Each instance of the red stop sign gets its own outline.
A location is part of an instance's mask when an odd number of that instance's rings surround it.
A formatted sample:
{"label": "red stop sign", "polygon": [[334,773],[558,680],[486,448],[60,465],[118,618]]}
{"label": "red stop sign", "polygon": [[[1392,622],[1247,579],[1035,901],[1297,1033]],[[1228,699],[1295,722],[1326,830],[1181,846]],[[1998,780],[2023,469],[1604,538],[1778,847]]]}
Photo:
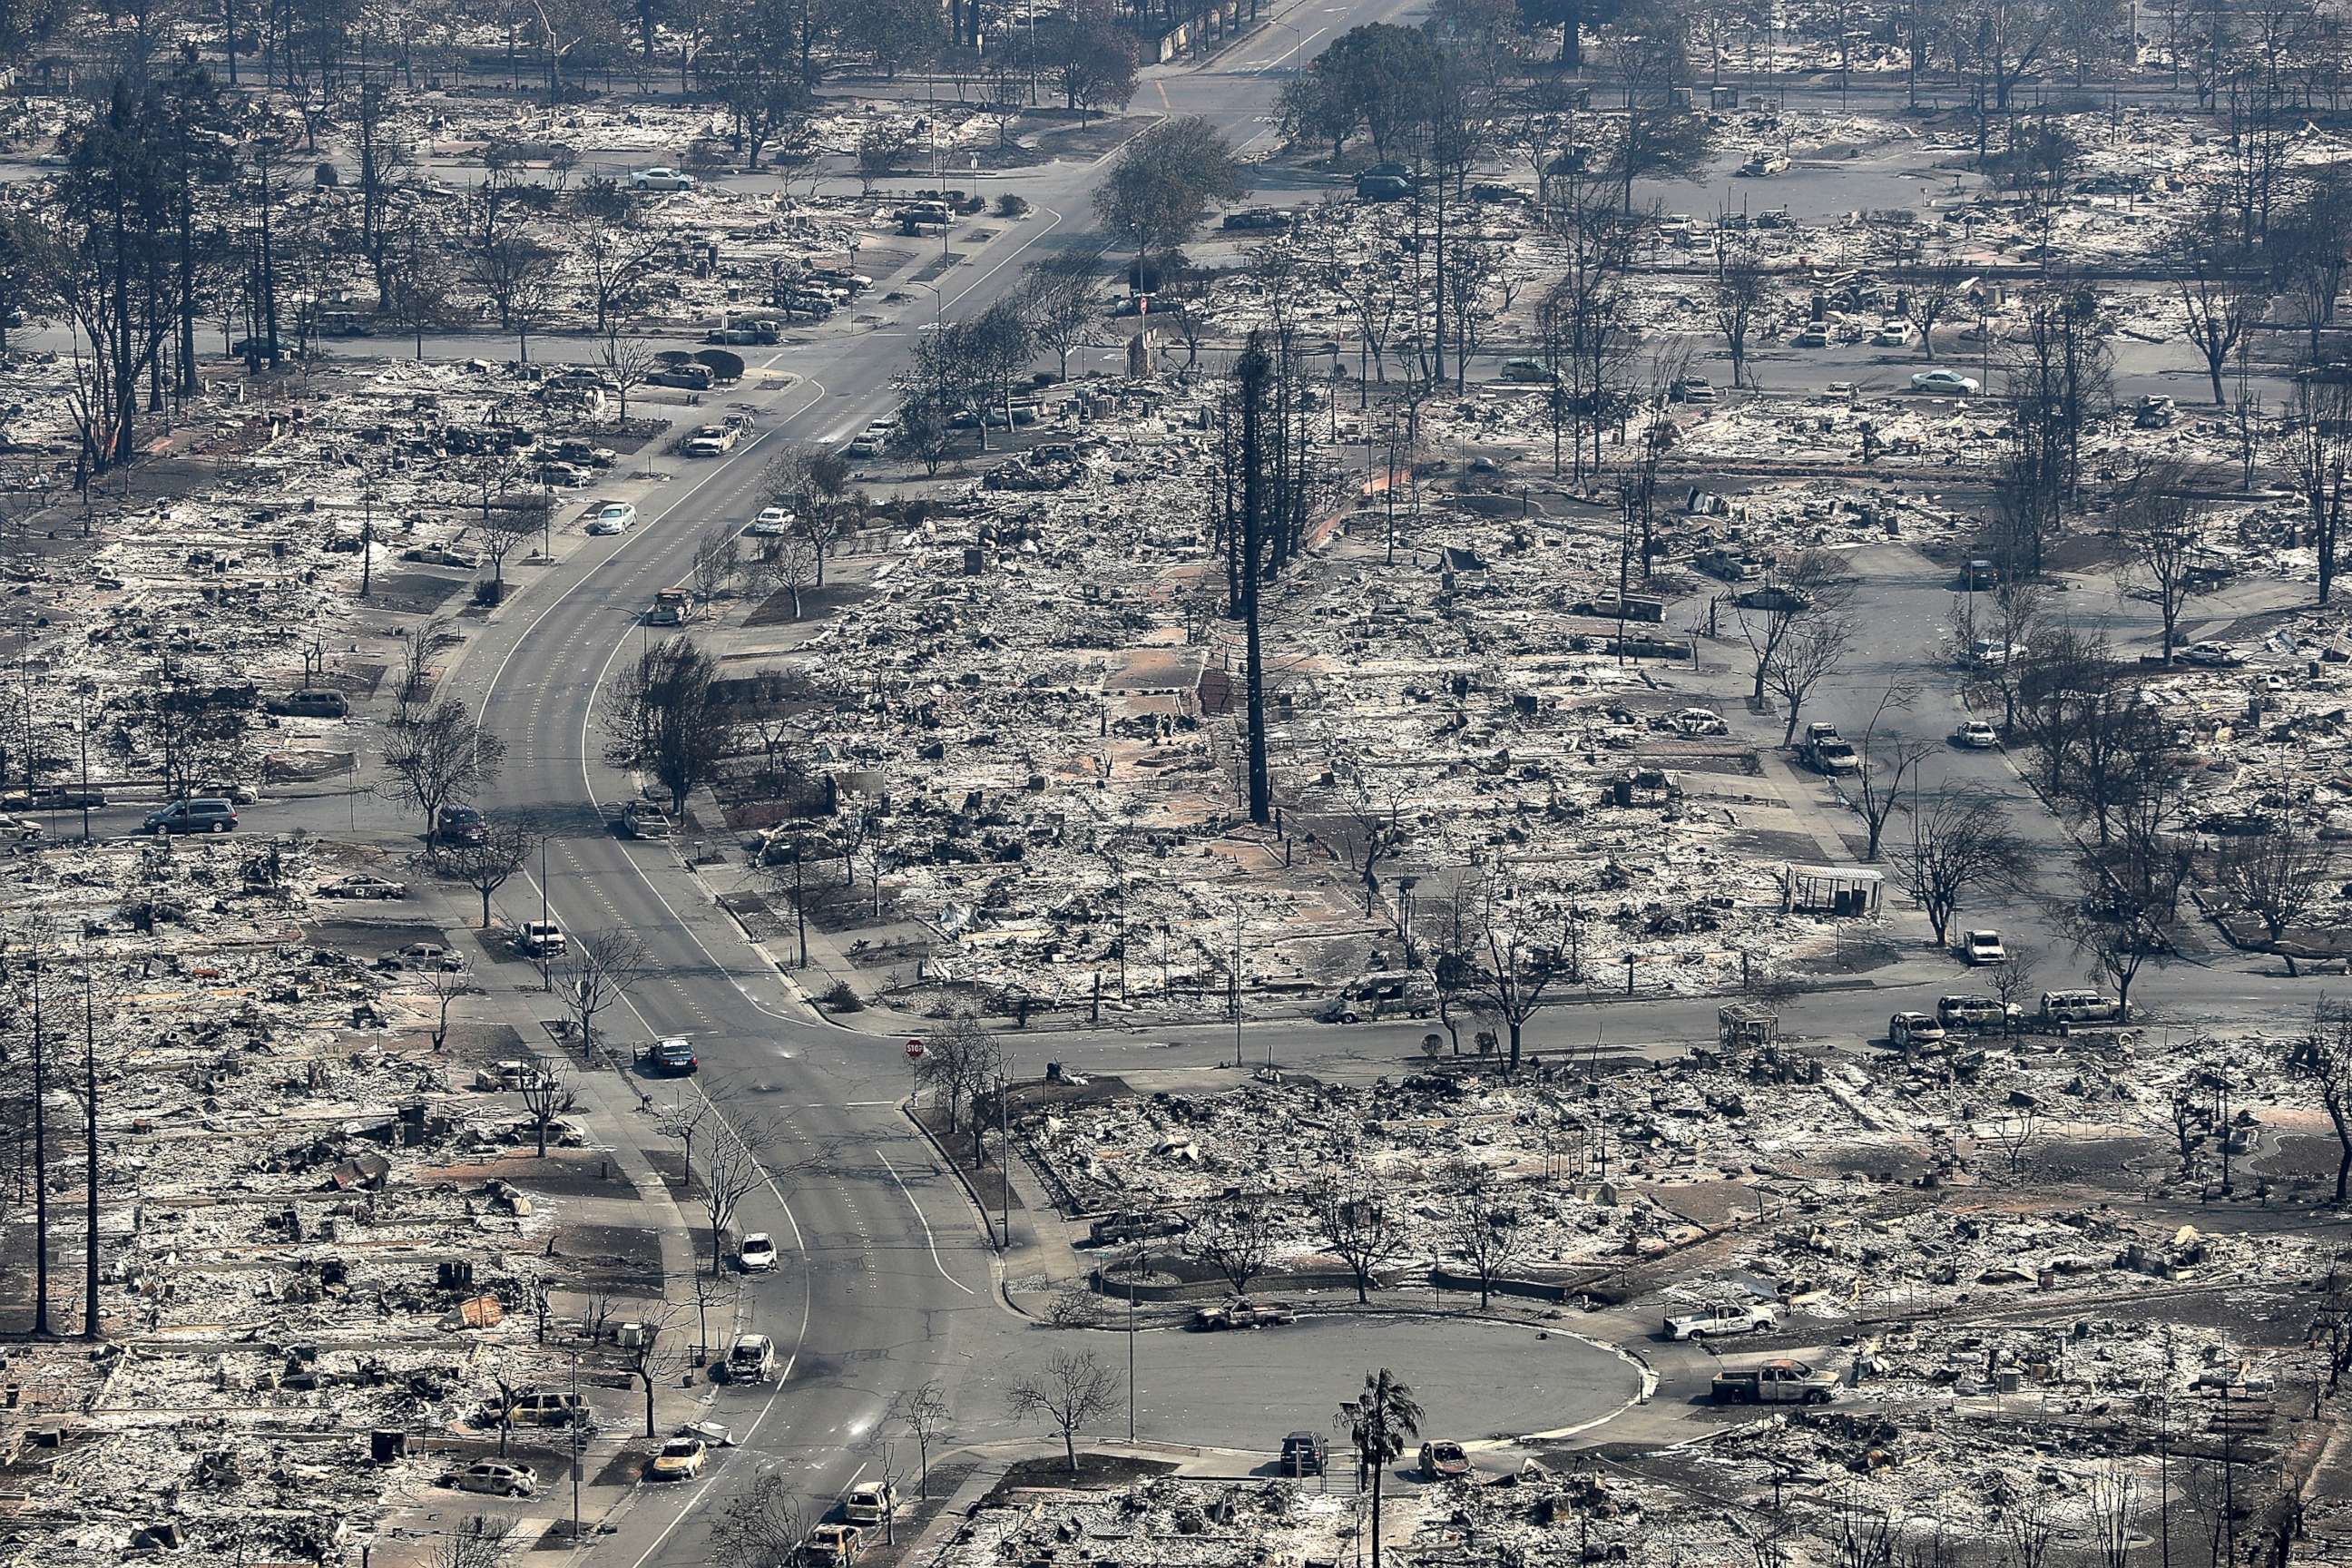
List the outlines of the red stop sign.
{"label": "red stop sign", "polygon": [[920,1039],[910,1039],[906,1043],[905,1051],[908,1059],[919,1059],[926,1054],[926,1047]]}

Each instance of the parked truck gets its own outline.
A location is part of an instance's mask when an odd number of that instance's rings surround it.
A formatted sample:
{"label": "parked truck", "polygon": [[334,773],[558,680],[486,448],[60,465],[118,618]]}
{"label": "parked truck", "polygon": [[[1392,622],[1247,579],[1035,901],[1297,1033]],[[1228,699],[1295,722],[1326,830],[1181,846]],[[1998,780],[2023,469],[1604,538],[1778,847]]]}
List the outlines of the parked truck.
{"label": "parked truck", "polygon": [[1827,1404],[1835,1397],[1840,1384],[1837,1375],[1795,1360],[1777,1359],[1753,1368],[1727,1370],[1717,1374],[1711,1383],[1712,1398],[1722,1404],[1776,1403]]}
{"label": "parked truck", "polygon": [[1257,1302],[1246,1298],[1236,1297],[1218,1304],[1196,1309],[1192,1321],[1194,1329],[1207,1331],[1234,1330],[1286,1324],[1295,1321],[1295,1311],[1280,1304]]}
{"label": "parked truck", "polygon": [[1832,775],[1853,773],[1859,772],[1860,759],[1853,746],[1841,736],[1833,724],[1823,721],[1816,721],[1808,725],[1802,751],[1805,760],[1820,773]]}

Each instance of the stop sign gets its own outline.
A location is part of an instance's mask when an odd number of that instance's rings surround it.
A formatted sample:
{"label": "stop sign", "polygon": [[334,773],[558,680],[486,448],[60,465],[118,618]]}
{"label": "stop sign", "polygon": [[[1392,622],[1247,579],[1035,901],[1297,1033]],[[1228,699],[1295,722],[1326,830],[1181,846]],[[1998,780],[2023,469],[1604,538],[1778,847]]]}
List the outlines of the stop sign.
{"label": "stop sign", "polygon": [[910,1039],[906,1043],[905,1049],[906,1055],[910,1060],[919,1059],[925,1055],[926,1047],[920,1039]]}

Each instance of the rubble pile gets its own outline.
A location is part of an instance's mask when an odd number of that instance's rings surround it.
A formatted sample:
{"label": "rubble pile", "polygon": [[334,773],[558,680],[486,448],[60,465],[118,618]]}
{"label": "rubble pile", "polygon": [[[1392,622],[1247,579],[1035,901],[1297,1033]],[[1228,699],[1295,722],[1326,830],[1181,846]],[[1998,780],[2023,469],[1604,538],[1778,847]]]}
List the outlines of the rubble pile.
{"label": "rubble pile", "polygon": [[1108,1492],[1024,1489],[973,1510],[970,1519],[931,1561],[932,1568],[999,1568],[1003,1565],[1094,1562],[1108,1553],[1138,1568],[1211,1568],[1240,1562],[1285,1563],[1339,1560],[1362,1523],[1353,1498],[1286,1481],[1239,1484],[1161,1478]]}

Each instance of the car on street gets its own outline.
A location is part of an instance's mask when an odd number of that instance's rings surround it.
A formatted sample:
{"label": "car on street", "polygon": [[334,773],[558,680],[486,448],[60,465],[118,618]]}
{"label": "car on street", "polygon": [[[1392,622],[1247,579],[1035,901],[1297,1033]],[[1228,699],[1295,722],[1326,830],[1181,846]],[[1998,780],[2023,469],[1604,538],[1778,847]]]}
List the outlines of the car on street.
{"label": "car on street", "polygon": [[1989,722],[1981,720],[1971,720],[1962,722],[1955,731],[1951,738],[1954,744],[1968,749],[1993,749],[1999,742],[1998,731]]}
{"label": "car on street", "polygon": [[631,503],[613,502],[599,507],[592,516],[587,525],[587,532],[597,535],[616,535],[627,533],[636,524],[636,510]]}
{"label": "car on street", "polygon": [[647,802],[631,801],[624,808],[619,820],[619,830],[624,837],[635,840],[664,839],[673,837],[674,827],[673,819],[659,807]]}
{"label": "car on street", "polygon": [[894,1484],[887,1480],[862,1480],[854,1484],[844,1497],[843,1512],[845,1519],[856,1525],[886,1523],[896,1511],[896,1496]]}
{"label": "car on street", "polygon": [[690,1042],[681,1037],[667,1037],[658,1041],[646,1051],[646,1063],[653,1070],[668,1076],[682,1076],[696,1073],[698,1064],[697,1055]]}
{"label": "car on street", "polygon": [[557,922],[551,921],[525,921],[516,933],[515,947],[525,955],[533,958],[558,958],[564,954],[568,946],[568,940]]}
{"label": "car on street", "polygon": [[405,884],[382,878],[365,875],[353,875],[322,885],[319,889],[320,896],[326,898],[362,900],[403,900],[408,895]]}
{"label": "car on street", "polygon": [[1516,357],[1506,360],[1502,369],[1502,379],[1508,383],[1543,384],[1554,383],[1558,378],[1555,373],[1539,359],[1529,357]]}
{"label": "car on street", "polygon": [[769,507],[761,510],[745,530],[747,534],[757,537],[771,537],[783,535],[789,531],[795,521],[793,512],[780,507]]}
{"label": "car on street", "polygon": [[1840,1384],[1836,1374],[1795,1360],[1777,1359],[1752,1369],[1724,1371],[1713,1378],[1710,1390],[1713,1400],[1723,1404],[1764,1403],[1826,1404],[1834,1399]]}
{"label": "car on street", "polygon": [[1435,1440],[1422,1444],[1419,1458],[1419,1468],[1423,1478],[1434,1480],[1465,1477],[1470,1473],[1471,1466],[1468,1457],[1460,1443],[1450,1440]]}
{"label": "car on street", "polygon": [[1914,374],[1909,384],[1914,391],[1934,395],[1962,396],[1974,395],[1980,390],[1980,383],[1976,379],[1948,369],[1934,369]]}
{"label": "car on street", "polygon": [[469,847],[480,846],[488,840],[488,826],[478,811],[467,805],[446,805],[440,809],[434,837],[445,847]]}
{"label": "car on street", "polygon": [[1271,207],[1259,206],[1242,209],[1228,215],[1223,218],[1221,226],[1227,231],[1280,230],[1289,228],[1291,221],[1288,215]]}
{"label": "car on street", "polygon": [[747,1273],[770,1271],[777,1267],[777,1251],[768,1233],[750,1233],[745,1236],[739,1247],[738,1264],[740,1270]]}
{"label": "car on street", "polygon": [[1778,1309],[1769,1303],[1725,1304],[1689,1313],[1670,1315],[1664,1319],[1664,1331],[1668,1339],[1679,1342],[1701,1341],[1711,1337],[1743,1334],[1779,1328]]}
{"label": "car on street", "polygon": [[481,1461],[455,1471],[445,1479],[445,1484],[456,1489],[485,1495],[520,1498],[532,1497],[537,1490],[535,1472],[530,1466],[502,1461]]}
{"label": "car on street", "polygon": [[2178,652],[2176,658],[2181,662],[2207,668],[2233,668],[2245,662],[2242,655],[2228,643],[2217,641],[2200,641]]}
{"label": "car on street", "polygon": [[629,177],[632,189],[641,192],[664,192],[692,191],[698,188],[699,181],[696,176],[667,167],[655,167],[633,172]]}
{"label": "car on street", "polygon": [[709,1452],[708,1445],[698,1437],[683,1436],[668,1439],[648,1464],[647,1478],[654,1480],[686,1480],[698,1476],[707,1463]]}
{"label": "car on street", "polygon": [[844,1568],[860,1560],[865,1543],[865,1533],[856,1524],[822,1523],[812,1529],[802,1548],[802,1559],[815,1568]]}
{"label": "car on street", "polygon": [[1936,1010],[1937,1018],[1948,1029],[1977,1029],[2009,1026],[2021,1019],[2021,1010],[2014,1005],[2004,1005],[1996,997],[1969,994],[1950,994],[1938,997]]}
{"label": "car on street", "polygon": [[235,830],[238,819],[231,802],[215,796],[179,799],[149,814],[142,819],[142,831],[150,834],[221,833]]}
{"label": "car on street", "polygon": [[1803,349],[1828,348],[1831,341],[1826,326],[1819,323],[1811,323],[1801,329],[1791,341],[1794,347]]}
{"label": "car on street", "polygon": [[767,1334],[739,1334],[730,1347],[722,1368],[723,1381],[734,1384],[758,1384],[765,1382],[774,1372],[775,1353],[773,1341]]}
{"label": "car on street", "polygon": [[1906,1011],[1891,1016],[1888,1026],[1888,1037],[1891,1046],[1897,1048],[1942,1043],[1948,1036],[1944,1026],[1934,1016],[1916,1011]]}
{"label": "car on street", "polygon": [[1962,946],[1967,962],[1973,965],[1998,965],[2009,961],[2000,932],[1994,930],[1970,930],[1964,933]]}
{"label": "car on street", "polygon": [[46,831],[42,824],[28,818],[0,815],[0,842],[19,846],[37,845],[44,837]]}
{"label": "car on street", "polygon": [[740,439],[739,433],[725,425],[706,425],[698,427],[687,437],[681,449],[688,457],[723,457],[732,450]]}

